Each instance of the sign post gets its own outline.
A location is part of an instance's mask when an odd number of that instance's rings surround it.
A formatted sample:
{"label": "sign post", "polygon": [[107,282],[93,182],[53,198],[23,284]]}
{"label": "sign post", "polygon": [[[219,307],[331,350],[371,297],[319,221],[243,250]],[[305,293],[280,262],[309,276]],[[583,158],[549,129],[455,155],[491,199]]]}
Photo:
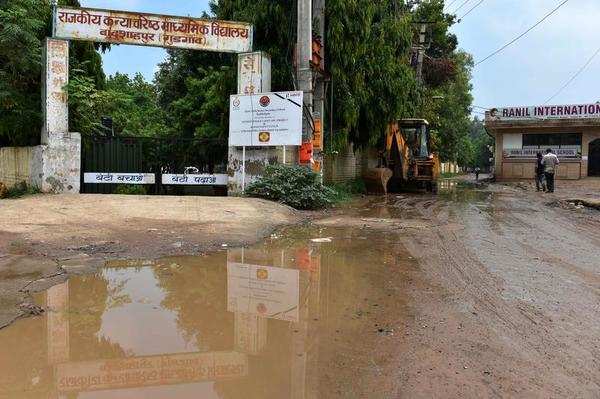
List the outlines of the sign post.
{"label": "sign post", "polygon": [[232,95],[230,101],[229,146],[251,146],[255,147],[274,146],[300,145],[302,141],[302,103],[303,93],[299,91],[267,93],[252,95]]}

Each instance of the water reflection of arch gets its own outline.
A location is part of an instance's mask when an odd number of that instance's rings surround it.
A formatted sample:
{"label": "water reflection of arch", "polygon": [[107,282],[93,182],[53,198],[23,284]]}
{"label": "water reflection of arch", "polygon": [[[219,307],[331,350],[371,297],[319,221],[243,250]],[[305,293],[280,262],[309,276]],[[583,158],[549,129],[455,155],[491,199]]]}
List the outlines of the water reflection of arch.
{"label": "water reflection of arch", "polygon": [[[48,313],[47,333],[50,337],[48,349],[49,363],[53,365],[57,392],[70,393],[98,390],[136,388],[192,383],[202,381],[214,381],[213,390],[220,398],[239,397],[239,392],[246,392],[248,397],[316,397],[316,363],[318,359],[314,334],[310,333],[312,318],[319,318],[320,272],[320,256],[315,248],[304,245],[276,251],[268,250],[270,256],[260,251],[246,251],[245,265],[254,264],[279,276],[278,284],[286,281],[295,287],[297,293],[292,312],[268,314],[269,318],[247,313],[226,311],[227,281],[224,266],[229,259],[236,261],[236,251],[231,251],[229,257],[222,253],[210,259],[220,262],[221,268],[200,268],[196,265],[186,264],[198,260],[166,259],[155,262],[137,262],[113,263],[108,267],[127,267],[136,270],[151,267],[160,288],[174,295],[182,280],[197,281],[200,272],[203,279],[210,281],[209,285],[224,288],[220,294],[206,293],[199,302],[187,294],[178,299],[165,295],[162,305],[174,310],[182,317],[180,327],[190,335],[215,334],[219,329],[232,337],[241,334],[258,336],[255,348],[239,346],[236,339],[208,339],[208,352],[178,353],[125,357],[125,350],[108,339],[105,343],[115,350],[111,359],[85,360],[70,345],[98,345],[88,338],[95,335],[89,328],[99,330],[102,316],[106,310],[90,305],[89,315],[95,320],[85,333],[76,320],[69,320],[68,304],[82,303],[82,295],[94,293],[94,298],[104,298],[99,302],[108,303],[107,297],[113,295],[124,300],[117,306],[128,306],[129,299],[118,292],[113,292],[109,283],[94,281],[99,286],[86,292],[85,286],[68,283],[52,288],[47,294],[48,306],[54,310]],[[202,310],[214,328],[195,330],[191,311],[201,305],[209,310]],[[201,364],[206,369],[212,366],[212,372],[197,368],[195,372],[176,366],[185,362]],[[207,313],[220,313],[219,317],[207,317]],[[224,351],[210,351],[215,345]],[[242,327],[238,322],[245,319],[247,323]],[[273,300],[280,300],[277,292]],[[137,377],[126,376],[133,372]],[[185,291],[193,291],[186,285]],[[223,347],[227,341],[230,347]],[[106,370],[112,370],[111,377]],[[177,262],[186,266],[178,267]]]}

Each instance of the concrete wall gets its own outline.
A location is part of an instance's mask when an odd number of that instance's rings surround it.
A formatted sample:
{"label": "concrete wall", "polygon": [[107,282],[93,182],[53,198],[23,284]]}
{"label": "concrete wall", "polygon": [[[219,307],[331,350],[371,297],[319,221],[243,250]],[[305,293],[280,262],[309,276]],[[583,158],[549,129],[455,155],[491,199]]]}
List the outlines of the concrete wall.
{"label": "concrete wall", "polygon": [[350,145],[336,154],[329,154],[325,155],[324,160],[323,178],[325,183],[338,183],[353,180],[360,176],[361,170],[361,158],[360,153],[355,153],[351,145]]}
{"label": "concrete wall", "polygon": [[48,145],[43,145],[32,147],[8,147],[0,148],[0,182],[4,183],[9,187],[24,181],[29,185],[47,193],[79,193],[80,185],[81,151],[81,136],[77,133],[70,133],[59,137],[54,135],[50,138],[52,142]]}
{"label": "concrete wall", "polygon": [[449,162],[445,162],[440,164],[440,172],[443,173],[456,173],[454,174],[461,172],[461,170],[457,163]]}
{"label": "concrete wall", "polygon": [[[274,164],[283,163],[283,146],[277,147],[261,147],[257,148],[251,147],[246,147],[245,174],[245,186],[247,187],[252,182],[258,179],[263,173],[266,166]],[[244,169],[242,166],[242,148],[238,147],[229,147],[229,151],[228,168],[227,172],[229,176],[228,185],[228,190],[230,195],[242,194],[242,178]],[[297,146],[287,146],[285,158],[287,165],[298,165],[298,161],[299,155]]]}
{"label": "concrete wall", "polygon": [[[500,171],[500,178],[504,180],[534,179],[536,162],[535,160],[505,160]],[[556,179],[564,179],[575,180],[582,177],[582,163],[578,160],[569,160],[563,159],[557,170],[556,175]]]}
{"label": "concrete wall", "polygon": [[6,147],[0,148],[0,181],[11,187],[20,182],[25,182],[29,185],[40,187],[41,185],[35,174],[36,168],[36,162],[39,158],[41,153],[41,149],[39,145],[36,147]]}

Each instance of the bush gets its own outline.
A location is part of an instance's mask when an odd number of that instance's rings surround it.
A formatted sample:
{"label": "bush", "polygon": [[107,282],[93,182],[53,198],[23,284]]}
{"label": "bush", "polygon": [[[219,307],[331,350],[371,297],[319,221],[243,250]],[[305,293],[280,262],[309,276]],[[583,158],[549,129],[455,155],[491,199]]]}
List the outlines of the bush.
{"label": "bush", "polygon": [[146,189],[144,186],[140,185],[120,185],[114,190],[114,194],[125,195],[146,195]]}
{"label": "bush", "polygon": [[307,168],[296,166],[290,166],[278,164],[266,167],[264,175],[258,180],[250,184],[247,188],[245,194],[248,196],[262,198],[282,203],[297,209],[303,209],[303,210],[324,208],[333,204],[336,198],[336,192],[330,188],[325,186],[321,183],[319,175]]}
{"label": "bush", "polygon": [[367,190],[364,182],[361,178],[349,181],[340,183],[335,183],[328,186],[336,193],[335,202],[345,202],[350,200],[358,194],[366,194]]}
{"label": "bush", "polygon": [[41,193],[40,189],[34,186],[30,186],[24,181],[19,183],[18,183],[12,187],[4,190],[2,190],[2,195],[0,195],[0,198],[19,198],[28,195],[38,194]]}

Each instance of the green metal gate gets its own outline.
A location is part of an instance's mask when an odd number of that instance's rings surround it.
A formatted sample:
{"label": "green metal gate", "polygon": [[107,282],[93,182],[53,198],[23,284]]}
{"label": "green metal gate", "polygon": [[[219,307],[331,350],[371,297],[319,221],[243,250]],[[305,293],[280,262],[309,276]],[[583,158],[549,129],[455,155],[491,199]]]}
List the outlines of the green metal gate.
{"label": "green metal gate", "polygon": [[[82,141],[82,154],[81,193],[101,193],[105,194],[131,192],[147,194],[158,194],[181,195],[191,194],[202,195],[226,195],[226,189],[222,187],[172,186],[163,185],[161,181],[162,174],[184,174],[191,168],[199,173],[226,173],[227,161],[227,141],[220,139],[192,139],[170,138],[134,137],[111,137],[99,136],[83,136]],[[133,185],[108,183],[104,184],[86,183],[84,179],[85,173],[136,173],[153,174],[155,183],[139,186],[134,190]]]}

